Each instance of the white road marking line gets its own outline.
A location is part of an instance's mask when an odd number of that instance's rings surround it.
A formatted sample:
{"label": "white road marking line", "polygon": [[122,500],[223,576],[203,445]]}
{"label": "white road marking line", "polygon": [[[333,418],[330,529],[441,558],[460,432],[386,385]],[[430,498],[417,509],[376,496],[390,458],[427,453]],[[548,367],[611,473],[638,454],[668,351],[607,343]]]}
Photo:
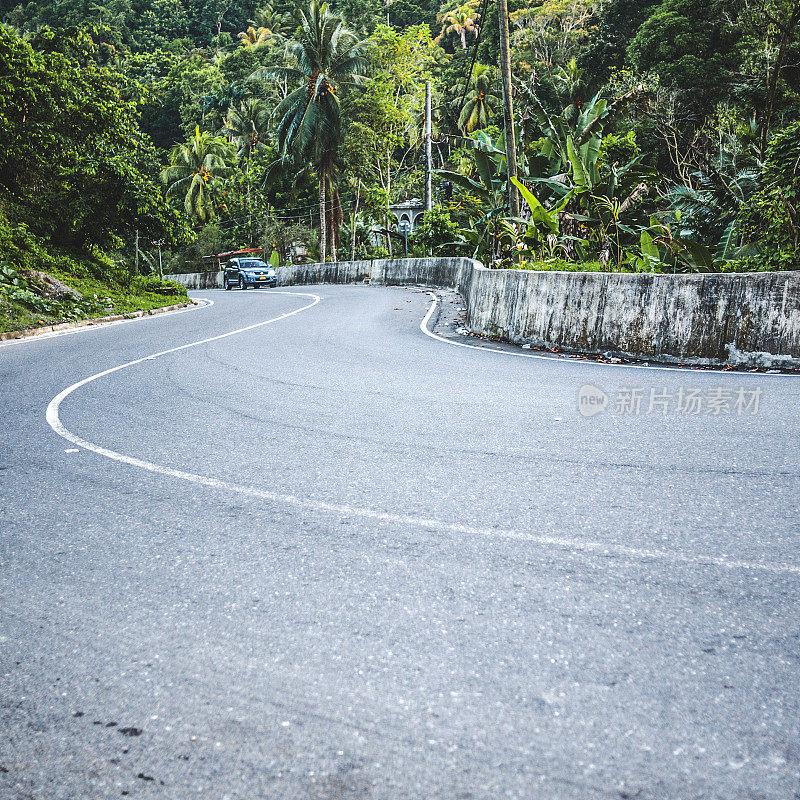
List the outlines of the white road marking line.
{"label": "white road marking line", "polygon": [[65,453],[75,453],[80,452],[79,448],[69,448],[64,450]]}
{"label": "white road marking line", "polygon": [[10,339],[0,343],[0,347],[15,344],[24,344],[36,341],[46,340],[51,338],[98,330],[126,323],[161,318],[207,308],[214,305],[214,301],[204,298],[194,298],[200,305],[194,305],[184,308],[152,315],[144,315],[140,317],[105,322],[57,331],[16,339]]}
{"label": "white road marking line", "polygon": [[[574,553],[586,553],[644,561],[656,561],[778,574],[800,574],[800,566],[790,564],[750,562],[719,557],[699,557],[676,552],[642,549],[565,537],[548,536],[516,531],[466,525],[411,515],[404,515],[274,492],[227,482],[211,477],[172,468],[129,456],[100,446],[81,438],[64,427],[59,416],[60,406],[64,399],[78,389],[102,377],[143,362],[203,344],[219,340],[261,327],[300,313],[318,304],[322,298],[315,294],[292,292],[264,292],[315,298],[313,302],[293,311],[240,329],[159,352],[92,375],[66,388],[50,401],[46,413],[47,422],[56,433],[79,447],[113,460],[157,474],[182,480],[228,493],[232,492],[275,503],[345,516],[405,525],[436,531],[490,538],[500,538],[554,547]],[[425,319],[430,319],[430,309]]]}
{"label": "white road marking line", "polygon": [[533,353],[522,353],[490,347],[479,346],[453,340],[440,336],[429,329],[428,324],[434,312],[439,301],[436,295],[429,291],[429,295],[433,301],[428,311],[420,324],[421,331],[428,336],[436,340],[450,345],[508,356],[539,359],[555,362],[561,362],[591,364],[596,366],[611,367],[627,369],[640,369],[660,371],[674,371],[695,374],[719,374],[741,376],[778,377],[799,378],[798,374],[784,373],[754,373],[746,371],[709,369],[693,369],[689,367],[658,365],[601,363],[588,359],[575,358],[570,359]]}
{"label": "white road marking line", "polygon": [[197,346],[219,340],[261,327],[281,320],[299,313],[317,304],[322,300],[319,296],[307,293],[285,292],[278,293],[306,297],[314,297],[313,302],[298,309],[258,323],[215,336],[165,350],[108,369],[77,382],[60,393],[49,403],[46,414],[48,424],[60,435],[86,449],[93,449],[94,445],[76,437],[61,425],[58,412],[61,403],[66,397],[79,388],[102,377],[146,361],[154,360],[163,356]]}

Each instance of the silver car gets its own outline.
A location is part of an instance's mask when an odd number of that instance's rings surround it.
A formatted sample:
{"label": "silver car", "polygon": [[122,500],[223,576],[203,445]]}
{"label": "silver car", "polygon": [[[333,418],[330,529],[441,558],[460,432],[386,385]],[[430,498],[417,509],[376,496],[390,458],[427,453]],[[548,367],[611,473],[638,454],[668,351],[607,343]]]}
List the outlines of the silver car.
{"label": "silver car", "polygon": [[235,286],[241,289],[256,286],[277,286],[277,271],[262,260],[253,258],[235,258],[230,260],[225,264],[224,281],[224,289],[229,290]]}

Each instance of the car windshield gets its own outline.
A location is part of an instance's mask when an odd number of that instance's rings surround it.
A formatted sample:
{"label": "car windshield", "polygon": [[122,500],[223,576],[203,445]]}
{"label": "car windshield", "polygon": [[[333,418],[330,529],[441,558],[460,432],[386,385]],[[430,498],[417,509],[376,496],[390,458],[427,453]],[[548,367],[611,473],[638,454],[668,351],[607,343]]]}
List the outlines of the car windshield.
{"label": "car windshield", "polygon": [[267,265],[263,261],[255,260],[249,260],[241,263],[241,268],[246,269],[266,269]]}

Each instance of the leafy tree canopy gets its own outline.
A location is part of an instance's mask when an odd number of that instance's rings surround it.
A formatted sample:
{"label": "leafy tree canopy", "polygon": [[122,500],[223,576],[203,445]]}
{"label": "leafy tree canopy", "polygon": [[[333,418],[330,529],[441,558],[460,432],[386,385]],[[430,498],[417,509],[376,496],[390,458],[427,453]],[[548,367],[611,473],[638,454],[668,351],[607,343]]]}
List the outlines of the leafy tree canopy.
{"label": "leafy tree canopy", "polygon": [[[62,52],[36,52],[28,42],[0,27],[0,199],[16,221],[25,223],[32,231],[61,245],[79,248],[103,247],[120,237],[131,236],[136,229],[155,236],[176,232],[175,218],[165,206],[158,184],[148,176],[157,162],[154,148],[137,127],[138,110],[143,90],[112,69],[89,62],[82,65]],[[44,32],[40,38],[55,38],[55,34]]]}
{"label": "leafy tree canopy", "polygon": [[684,107],[688,116],[699,117],[709,113],[717,99],[727,93],[742,57],[740,49],[742,35],[740,30],[732,21],[736,15],[735,0],[708,0],[704,3],[693,0],[664,0],[641,26],[628,49],[628,57],[635,68],[642,73],[650,71],[658,74],[663,85],[679,90],[684,95]]}

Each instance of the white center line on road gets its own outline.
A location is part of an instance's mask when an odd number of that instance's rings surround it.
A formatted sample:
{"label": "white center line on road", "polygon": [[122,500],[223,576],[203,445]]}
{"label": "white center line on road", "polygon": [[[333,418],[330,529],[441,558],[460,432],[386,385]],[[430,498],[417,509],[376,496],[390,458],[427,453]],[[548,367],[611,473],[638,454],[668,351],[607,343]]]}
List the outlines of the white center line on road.
{"label": "white center line on road", "polygon": [[354,517],[442,532],[491,538],[500,538],[552,547],[571,552],[644,561],[651,561],[788,575],[800,575],[800,565],[738,560],[725,557],[697,556],[662,550],[649,550],[563,536],[550,536],[518,531],[459,524],[430,518],[386,512],[374,509],[335,503],[226,482],[215,478],[168,467],[126,455],[100,446],[81,438],[64,427],[59,416],[60,406],[64,399],[78,389],[102,377],[138,364],[197,346],[243,333],[296,315],[317,305],[323,299],[315,294],[292,292],[261,292],[267,294],[287,294],[314,298],[313,302],[295,310],[249,326],[146,356],[90,376],[66,388],[50,401],[46,413],[47,422],[58,435],[80,447],[112,460],[158,474],[229,493],[236,493],[274,503],[349,517]]}
{"label": "white center line on road", "polygon": [[[772,378],[779,377],[798,378],[797,373],[756,373],[748,371],[712,369],[693,369],[692,367],[625,363],[621,364],[611,363],[599,363],[587,358],[569,359],[569,363],[585,364],[623,369],[639,369],[661,371],[675,371],[696,374],[720,374],[740,376],[755,376]],[[434,292],[429,291],[428,295],[432,298],[432,303],[420,324],[421,331],[431,338],[453,346],[476,350],[482,352],[514,357],[531,358],[563,363],[566,359],[562,356],[557,356],[532,353],[522,353],[511,350],[504,350],[487,346],[480,346],[457,341],[438,335],[429,329],[428,324],[439,302],[438,298]]]}

